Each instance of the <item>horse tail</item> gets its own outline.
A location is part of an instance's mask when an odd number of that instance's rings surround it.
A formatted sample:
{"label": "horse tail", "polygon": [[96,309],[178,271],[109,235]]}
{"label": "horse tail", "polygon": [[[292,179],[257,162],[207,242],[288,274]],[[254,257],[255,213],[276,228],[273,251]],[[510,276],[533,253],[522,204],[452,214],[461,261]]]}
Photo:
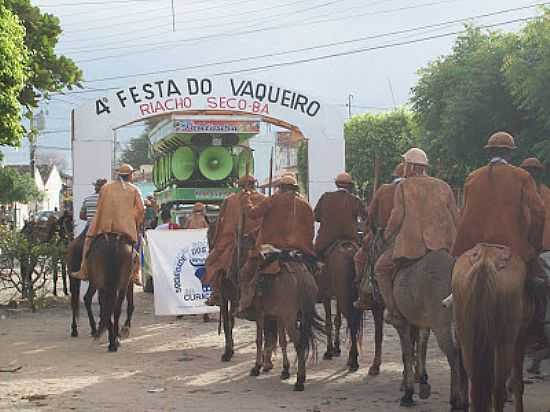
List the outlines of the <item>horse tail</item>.
{"label": "horse tail", "polygon": [[[315,282],[311,275],[308,277],[304,277],[300,283],[298,293],[300,313],[299,324],[299,338],[298,347],[304,350],[307,358],[310,353],[316,354],[316,342],[320,333],[324,334],[325,332],[323,321],[316,311],[317,292],[318,292]],[[305,280],[311,278],[310,283]]]}
{"label": "horse tail", "polygon": [[105,273],[104,288],[99,292],[103,300],[99,303],[102,307],[101,314],[101,322],[99,336],[104,332],[110,323],[113,316],[120,278],[121,260],[119,257],[121,250],[121,243],[118,239],[110,237],[107,238],[101,237],[95,240],[95,245],[104,257],[104,266],[109,269],[109,273]]}
{"label": "horse tail", "polygon": [[469,342],[464,342],[471,352],[471,397],[473,410],[480,411],[487,411],[491,408],[495,373],[495,357],[496,341],[495,337],[497,325],[495,323],[497,317],[496,282],[496,276],[497,270],[493,262],[487,258],[487,249],[482,247],[480,258],[470,269],[466,277],[471,279],[471,293],[469,301],[464,302],[464,319],[466,327],[470,332]]}
{"label": "horse tail", "polygon": [[70,286],[71,300],[71,306],[73,313],[74,317],[78,319],[79,315],[80,303],[80,295],[81,281],[72,277],[69,277]]}

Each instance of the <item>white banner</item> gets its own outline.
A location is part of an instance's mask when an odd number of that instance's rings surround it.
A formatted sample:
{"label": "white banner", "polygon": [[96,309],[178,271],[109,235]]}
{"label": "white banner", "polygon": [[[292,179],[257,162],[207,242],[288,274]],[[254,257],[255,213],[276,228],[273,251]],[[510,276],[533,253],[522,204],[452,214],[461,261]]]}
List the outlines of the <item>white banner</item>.
{"label": "white banner", "polygon": [[218,312],[218,308],[206,306],[204,302],[209,297],[211,290],[209,286],[203,286],[200,280],[205,273],[205,262],[209,252],[207,237],[207,229],[195,229],[191,230],[150,230],[146,232],[147,243],[150,255],[154,287],[154,306],[156,315],[182,315],[212,313]]}

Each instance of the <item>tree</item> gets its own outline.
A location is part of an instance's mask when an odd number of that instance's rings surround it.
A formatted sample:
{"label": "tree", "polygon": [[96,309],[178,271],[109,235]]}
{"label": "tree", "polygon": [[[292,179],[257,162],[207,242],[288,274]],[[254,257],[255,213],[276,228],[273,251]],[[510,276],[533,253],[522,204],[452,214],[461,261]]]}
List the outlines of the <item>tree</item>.
{"label": "tree", "polygon": [[37,106],[40,99],[48,97],[49,93],[62,91],[66,88],[71,89],[75,86],[79,86],[82,79],[82,72],[70,58],[56,55],[55,50],[56,45],[62,32],[58,18],[50,14],[41,12],[39,8],[31,5],[30,0],[3,0],[8,9],[18,16],[25,29],[25,44],[29,52],[30,60],[27,66],[28,78],[22,91],[19,96],[20,104],[29,108]]}
{"label": "tree", "polygon": [[416,126],[413,120],[412,114],[404,110],[396,110],[391,112],[382,114],[366,114],[354,116],[345,126],[346,158],[347,171],[351,173],[363,198],[373,188],[375,177],[375,161],[378,166],[378,176],[381,181],[387,181],[391,176],[393,169],[401,160],[400,155],[411,147],[415,146],[416,138]]}
{"label": "tree", "polygon": [[20,104],[19,106],[18,97],[23,89],[26,79],[26,69],[28,58],[27,50],[24,43],[25,31],[14,14],[8,9],[0,3],[0,27],[2,28],[0,32],[0,145],[16,145],[21,141],[24,131],[21,125]]}
{"label": "tree", "polygon": [[504,68],[505,77],[510,91],[520,109],[525,110],[536,122],[536,126],[524,134],[528,153],[536,155],[550,162],[550,142],[548,138],[550,129],[550,9],[546,8],[544,14],[529,22],[519,35],[518,46],[514,48],[505,61]]}
{"label": "tree", "polygon": [[149,154],[149,147],[148,130],[146,130],[139,135],[139,136],[132,138],[126,148],[122,153],[121,160],[123,163],[127,163],[131,165],[135,168],[138,168],[142,165],[147,164],[151,164],[152,160]]}
{"label": "tree", "polygon": [[33,179],[30,174],[20,173],[15,170],[7,168],[0,168],[0,204],[9,204],[15,202],[24,203],[28,203],[32,201],[38,201],[42,199],[43,195],[38,189]]}
{"label": "tree", "polygon": [[506,130],[518,137],[532,123],[522,110],[518,109],[508,88],[502,68],[505,61],[517,45],[517,38],[515,34],[508,33],[488,32],[472,27],[467,27],[466,32],[458,38],[451,54],[439,59],[420,71],[420,78],[413,90],[412,104],[421,132],[420,145],[427,151],[432,163],[439,164],[442,176],[452,184],[461,184],[468,173],[487,161],[483,148],[489,135],[498,130]]}

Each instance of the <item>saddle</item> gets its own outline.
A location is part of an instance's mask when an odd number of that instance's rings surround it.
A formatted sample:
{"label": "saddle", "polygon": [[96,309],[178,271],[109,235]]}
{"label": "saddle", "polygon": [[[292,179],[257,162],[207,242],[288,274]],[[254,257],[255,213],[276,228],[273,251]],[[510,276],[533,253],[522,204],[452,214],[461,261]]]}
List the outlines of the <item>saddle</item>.
{"label": "saddle", "polygon": [[299,250],[283,250],[276,248],[272,245],[267,244],[260,246],[260,253],[261,261],[258,273],[266,275],[273,275],[280,274],[283,265],[287,271],[291,273],[296,273],[295,264],[304,265],[306,269],[312,273],[317,272],[317,260],[315,257],[305,254]]}

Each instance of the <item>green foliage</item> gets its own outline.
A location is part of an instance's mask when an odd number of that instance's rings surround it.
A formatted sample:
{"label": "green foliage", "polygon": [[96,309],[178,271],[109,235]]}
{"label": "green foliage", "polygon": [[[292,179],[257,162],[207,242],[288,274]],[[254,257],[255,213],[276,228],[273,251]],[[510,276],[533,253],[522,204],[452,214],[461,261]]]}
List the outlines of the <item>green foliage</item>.
{"label": "green foliage", "polygon": [[506,81],[502,68],[505,60],[518,44],[515,34],[484,32],[477,28],[467,27],[466,32],[458,38],[451,54],[439,59],[420,71],[419,83],[413,89],[412,104],[421,132],[420,146],[425,149],[432,163],[437,166],[441,176],[453,184],[462,183],[466,175],[487,161],[483,148],[489,135],[498,130],[506,130],[517,136],[530,124],[529,120],[517,107],[506,85]]}
{"label": "green foliage", "polygon": [[365,114],[354,116],[345,126],[346,158],[347,171],[351,174],[359,190],[363,194],[374,185],[374,170],[375,158],[379,160],[380,183],[389,180],[394,167],[401,161],[400,155],[410,148],[416,146],[416,127],[411,113],[404,110],[397,110],[382,114]]}
{"label": "green foliage", "polygon": [[141,134],[137,137],[131,139],[128,145],[121,156],[121,160],[123,163],[127,163],[131,165],[135,168],[138,168],[142,165],[153,163],[149,152],[149,148],[148,129]]}
{"label": "green foliage", "polygon": [[18,97],[24,86],[27,79],[26,74],[26,68],[28,60],[28,54],[24,44],[25,32],[23,27],[19,22],[16,16],[0,2],[0,119],[0,145],[17,145],[21,141],[24,131],[21,125],[20,104],[19,106]]}
{"label": "green foliage", "polygon": [[42,13],[38,7],[32,6],[30,0],[3,0],[9,10],[18,16],[25,29],[25,44],[29,52],[30,60],[27,66],[28,78],[24,88],[19,97],[20,104],[29,107],[36,107],[40,98],[47,97],[49,93],[61,91],[66,88],[70,89],[75,86],[79,86],[82,79],[82,73],[72,60],[64,56],[58,56],[55,52],[55,47],[62,31],[57,17],[47,13]]}
{"label": "green foliage", "polygon": [[33,179],[30,174],[23,174],[19,173],[15,170],[7,168],[0,168],[0,204],[7,204],[15,202],[26,203],[33,201],[37,201],[42,199],[43,195],[38,189]]}
{"label": "green foliage", "polygon": [[527,134],[526,139],[530,145],[530,152],[545,160],[550,161],[550,143],[548,136],[550,125],[550,9],[546,9],[543,15],[529,22],[518,36],[518,44],[505,60],[504,71],[508,86],[519,108],[530,114],[536,121],[536,127]]}

